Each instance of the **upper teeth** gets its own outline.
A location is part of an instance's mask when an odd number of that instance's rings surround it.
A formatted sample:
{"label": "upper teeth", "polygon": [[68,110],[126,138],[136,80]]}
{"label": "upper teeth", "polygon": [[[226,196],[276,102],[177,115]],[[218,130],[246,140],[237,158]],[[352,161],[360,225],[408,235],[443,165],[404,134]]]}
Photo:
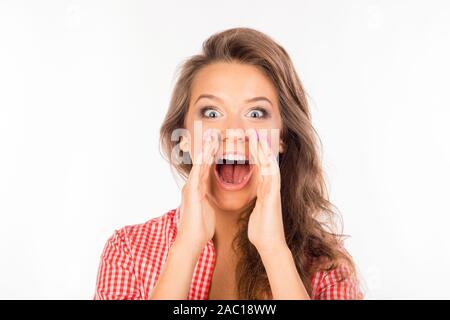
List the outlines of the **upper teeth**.
{"label": "upper teeth", "polygon": [[223,157],[224,160],[235,161],[245,161],[246,159],[244,155],[234,154],[225,154]]}

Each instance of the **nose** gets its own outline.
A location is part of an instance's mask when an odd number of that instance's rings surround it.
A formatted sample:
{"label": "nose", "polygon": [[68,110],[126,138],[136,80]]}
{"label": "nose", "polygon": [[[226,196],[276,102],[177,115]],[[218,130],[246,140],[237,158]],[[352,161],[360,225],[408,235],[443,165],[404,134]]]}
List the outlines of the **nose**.
{"label": "nose", "polygon": [[246,137],[244,128],[229,128],[221,131],[222,137],[222,152],[226,153],[230,152],[232,153],[236,152],[239,153],[246,154]]}
{"label": "nose", "polygon": [[234,116],[230,116],[226,122],[224,127],[222,129],[222,136],[225,142],[229,141],[230,142],[235,142],[240,143],[245,142],[245,132],[246,128],[245,124],[239,116],[240,115],[236,115]]}
{"label": "nose", "polygon": [[220,137],[219,136],[220,145],[219,152],[236,152],[240,153],[247,154],[247,143],[246,130],[253,126],[250,124],[245,122],[245,120],[241,119],[239,115],[233,115],[235,116],[230,116],[217,127],[215,128],[219,129]]}
{"label": "nose", "polygon": [[224,142],[232,142],[230,143],[236,142],[238,143],[245,142],[245,129],[241,128],[236,128],[232,129],[227,129],[222,132],[222,135]]}

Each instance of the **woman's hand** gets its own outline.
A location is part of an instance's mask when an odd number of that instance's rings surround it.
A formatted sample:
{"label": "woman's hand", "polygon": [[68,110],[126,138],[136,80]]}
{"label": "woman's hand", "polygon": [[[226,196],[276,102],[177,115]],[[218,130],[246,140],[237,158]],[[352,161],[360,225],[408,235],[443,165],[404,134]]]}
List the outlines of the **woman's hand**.
{"label": "woman's hand", "polygon": [[177,234],[177,239],[181,238],[183,242],[189,242],[198,248],[203,248],[206,243],[213,237],[215,230],[215,214],[208,200],[209,194],[209,177],[211,165],[214,165],[214,159],[219,147],[219,143],[217,133],[209,129],[203,136],[204,144],[202,150],[197,154],[193,160],[193,165],[186,183],[182,189],[182,200],[180,210],[180,215],[181,219]]}
{"label": "woman's hand", "polygon": [[258,179],[257,198],[254,209],[249,218],[248,231],[248,236],[250,241],[257,249],[260,255],[276,252],[287,247],[283,226],[281,198],[280,193],[281,181],[279,168],[277,159],[271,148],[266,136],[258,135],[257,131],[254,130],[249,133],[250,151],[252,162],[255,166],[253,175]]}

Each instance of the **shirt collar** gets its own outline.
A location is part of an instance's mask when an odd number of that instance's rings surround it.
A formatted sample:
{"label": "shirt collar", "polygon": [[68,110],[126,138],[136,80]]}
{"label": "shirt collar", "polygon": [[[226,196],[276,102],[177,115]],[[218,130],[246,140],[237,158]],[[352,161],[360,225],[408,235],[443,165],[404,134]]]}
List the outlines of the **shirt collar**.
{"label": "shirt collar", "polygon": [[180,207],[179,205],[176,209],[174,220],[175,222],[175,226],[176,230],[178,230],[180,219]]}

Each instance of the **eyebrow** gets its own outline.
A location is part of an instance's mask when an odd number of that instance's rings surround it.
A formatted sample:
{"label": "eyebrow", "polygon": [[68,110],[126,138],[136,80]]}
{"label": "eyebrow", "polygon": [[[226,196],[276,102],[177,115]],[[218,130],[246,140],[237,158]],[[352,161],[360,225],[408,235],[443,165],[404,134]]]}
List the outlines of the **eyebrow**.
{"label": "eyebrow", "polygon": [[[272,102],[267,98],[263,96],[258,96],[256,97],[255,97],[245,100],[246,103],[258,101],[266,101],[271,105],[273,106]],[[224,101],[220,98],[211,94],[202,94],[196,99],[195,103],[202,98],[209,98],[213,100],[216,100],[220,102],[222,102]]]}

